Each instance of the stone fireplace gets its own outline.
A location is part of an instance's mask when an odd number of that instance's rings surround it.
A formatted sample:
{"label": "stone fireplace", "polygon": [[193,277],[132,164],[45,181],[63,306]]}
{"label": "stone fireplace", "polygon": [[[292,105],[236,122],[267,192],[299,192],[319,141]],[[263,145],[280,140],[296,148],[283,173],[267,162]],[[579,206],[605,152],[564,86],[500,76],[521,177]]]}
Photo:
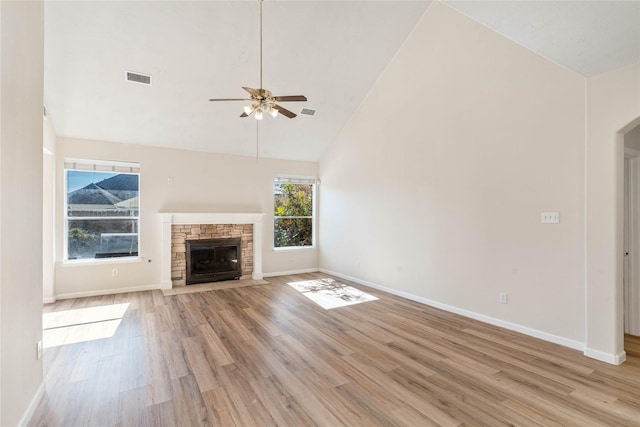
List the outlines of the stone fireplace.
{"label": "stone fireplace", "polygon": [[[173,287],[240,278],[250,278],[253,270],[253,224],[172,224],[171,243],[171,278]],[[231,245],[238,246],[238,250],[233,257],[230,253],[217,253],[216,246],[227,247]],[[201,272],[192,277],[189,267],[193,267],[194,258],[199,261]],[[207,255],[217,258],[217,269],[213,264],[213,260],[206,261]],[[234,271],[239,274],[231,274],[231,267],[235,259]],[[225,263],[228,268],[225,275]],[[229,263],[225,261],[228,257]],[[197,253],[193,254],[194,249]]]}
{"label": "stone fireplace", "polygon": [[[251,278],[255,280],[262,279],[261,257],[262,219],[264,214],[245,213],[231,214],[209,213],[161,213],[162,225],[162,258],[161,281],[162,289],[170,289],[174,287],[219,280],[230,280],[239,274],[239,278]],[[206,241],[223,240],[222,244],[231,242],[226,239],[237,239],[239,253],[237,258],[233,257],[228,252],[224,255],[219,254],[217,264],[226,263],[230,265],[237,261],[239,265],[237,274],[217,276],[200,277],[193,281],[187,279],[187,244],[202,247],[201,242]],[[209,264],[205,262],[199,266],[204,270],[209,270]]]}

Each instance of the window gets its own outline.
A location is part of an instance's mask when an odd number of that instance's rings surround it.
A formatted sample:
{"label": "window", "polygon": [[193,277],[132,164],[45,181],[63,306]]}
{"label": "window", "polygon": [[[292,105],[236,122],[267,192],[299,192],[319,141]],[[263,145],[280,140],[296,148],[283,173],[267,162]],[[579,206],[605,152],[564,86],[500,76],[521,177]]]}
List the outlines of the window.
{"label": "window", "polygon": [[315,178],[308,178],[276,177],[274,181],[274,248],[297,247],[311,247],[314,243],[314,206]]}
{"label": "window", "polygon": [[65,163],[65,216],[66,230],[65,260],[82,260],[104,258],[129,257],[138,256],[139,226],[139,165],[134,163],[113,162],[67,159]]}

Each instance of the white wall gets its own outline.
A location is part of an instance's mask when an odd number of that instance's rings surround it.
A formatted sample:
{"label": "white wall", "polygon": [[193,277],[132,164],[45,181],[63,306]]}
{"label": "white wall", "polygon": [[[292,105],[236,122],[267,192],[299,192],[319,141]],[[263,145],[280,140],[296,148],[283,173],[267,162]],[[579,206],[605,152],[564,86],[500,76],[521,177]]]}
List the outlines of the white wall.
{"label": "white wall", "polygon": [[55,161],[56,137],[51,120],[47,118],[43,118],[43,222],[43,302],[51,302],[55,300],[54,268],[55,264],[54,240],[55,202],[54,198],[55,186]]}
{"label": "white wall", "polygon": [[587,177],[587,322],[586,353],[595,357],[609,355],[613,363],[624,359],[622,280],[623,268],[623,185],[624,165],[623,160],[624,134],[640,123],[640,64],[630,66],[588,79],[588,92]]}
{"label": "white wall", "polygon": [[[585,338],[584,247],[584,78],[550,62],[437,2],[430,6],[414,30],[320,162],[321,194],[320,267],[455,309],[511,325],[573,347],[579,347]],[[544,211],[560,211],[561,221],[558,225],[541,225],[540,214]],[[508,292],[509,304],[498,304],[498,292]]]}
{"label": "white wall", "polygon": [[[234,156],[106,142],[59,138],[57,142],[56,157],[57,174],[56,179],[56,212],[60,214],[56,221],[56,294],[64,296],[95,291],[133,289],[149,286],[157,287],[160,283],[160,262],[161,222],[158,212],[266,212],[263,230],[263,270],[264,274],[318,268],[318,249],[277,252],[273,250],[273,177],[278,174],[288,174],[318,176],[318,163],[263,159]],[[63,161],[66,157],[140,162],[141,166],[140,190],[141,194],[141,229],[140,253],[144,262],[73,266],[61,264],[63,257],[63,205],[64,201],[63,180]],[[113,277],[110,270],[117,267],[119,271],[119,277]],[[175,180],[173,185],[166,184],[169,176]]]}
{"label": "white wall", "polygon": [[0,426],[15,426],[27,419],[43,390],[42,362],[36,359],[36,342],[41,339],[42,279],[42,153],[43,130],[42,123],[43,81],[43,3],[38,1],[26,2],[13,2],[1,1],[0,6],[0,48],[1,54],[0,93],[1,97],[0,118],[0,349]]}

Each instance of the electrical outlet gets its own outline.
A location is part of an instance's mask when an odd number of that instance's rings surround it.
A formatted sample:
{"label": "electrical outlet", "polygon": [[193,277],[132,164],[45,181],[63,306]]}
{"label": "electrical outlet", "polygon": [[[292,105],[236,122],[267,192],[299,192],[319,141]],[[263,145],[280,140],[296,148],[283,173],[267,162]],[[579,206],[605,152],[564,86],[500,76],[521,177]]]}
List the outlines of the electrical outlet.
{"label": "electrical outlet", "polygon": [[113,277],[117,277],[119,274],[118,269],[114,268],[113,270],[112,268],[112,275]]}
{"label": "electrical outlet", "polygon": [[168,177],[167,182],[168,185],[173,185],[174,183],[174,178],[172,177]]}
{"label": "electrical outlet", "polygon": [[500,292],[499,295],[499,302],[502,304],[507,304],[508,302],[508,294],[505,292]]}
{"label": "electrical outlet", "polygon": [[548,224],[558,224],[560,221],[559,212],[542,212],[541,215],[541,223]]}
{"label": "electrical outlet", "polygon": [[42,350],[43,352],[42,345],[42,340],[38,340],[36,344],[36,360],[40,360],[42,357]]}

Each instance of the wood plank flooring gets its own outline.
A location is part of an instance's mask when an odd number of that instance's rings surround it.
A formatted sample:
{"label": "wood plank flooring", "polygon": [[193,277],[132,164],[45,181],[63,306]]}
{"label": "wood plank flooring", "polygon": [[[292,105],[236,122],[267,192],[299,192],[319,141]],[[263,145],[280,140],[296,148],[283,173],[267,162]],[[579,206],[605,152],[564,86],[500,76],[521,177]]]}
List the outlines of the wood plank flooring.
{"label": "wood plank flooring", "polygon": [[[44,349],[46,393],[29,426],[437,426],[501,426],[505,425],[542,426],[640,426],[640,339],[627,336],[628,360],[621,366],[613,366],[583,357],[582,353],[349,283],[380,298],[376,301],[325,311],[285,283],[327,277],[318,273],[273,278],[265,285],[170,296],[154,291],[68,300],[45,306],[44,313],[55,312],[56,339],[74,342]],[[62,318],[77,309],[118,305],[118,319],[95,319],[99,339],[90,340],[91,310],[82,310],[84,324],[65,328]],[[103,322],[115,322],[117,328],[100,327]]]}

